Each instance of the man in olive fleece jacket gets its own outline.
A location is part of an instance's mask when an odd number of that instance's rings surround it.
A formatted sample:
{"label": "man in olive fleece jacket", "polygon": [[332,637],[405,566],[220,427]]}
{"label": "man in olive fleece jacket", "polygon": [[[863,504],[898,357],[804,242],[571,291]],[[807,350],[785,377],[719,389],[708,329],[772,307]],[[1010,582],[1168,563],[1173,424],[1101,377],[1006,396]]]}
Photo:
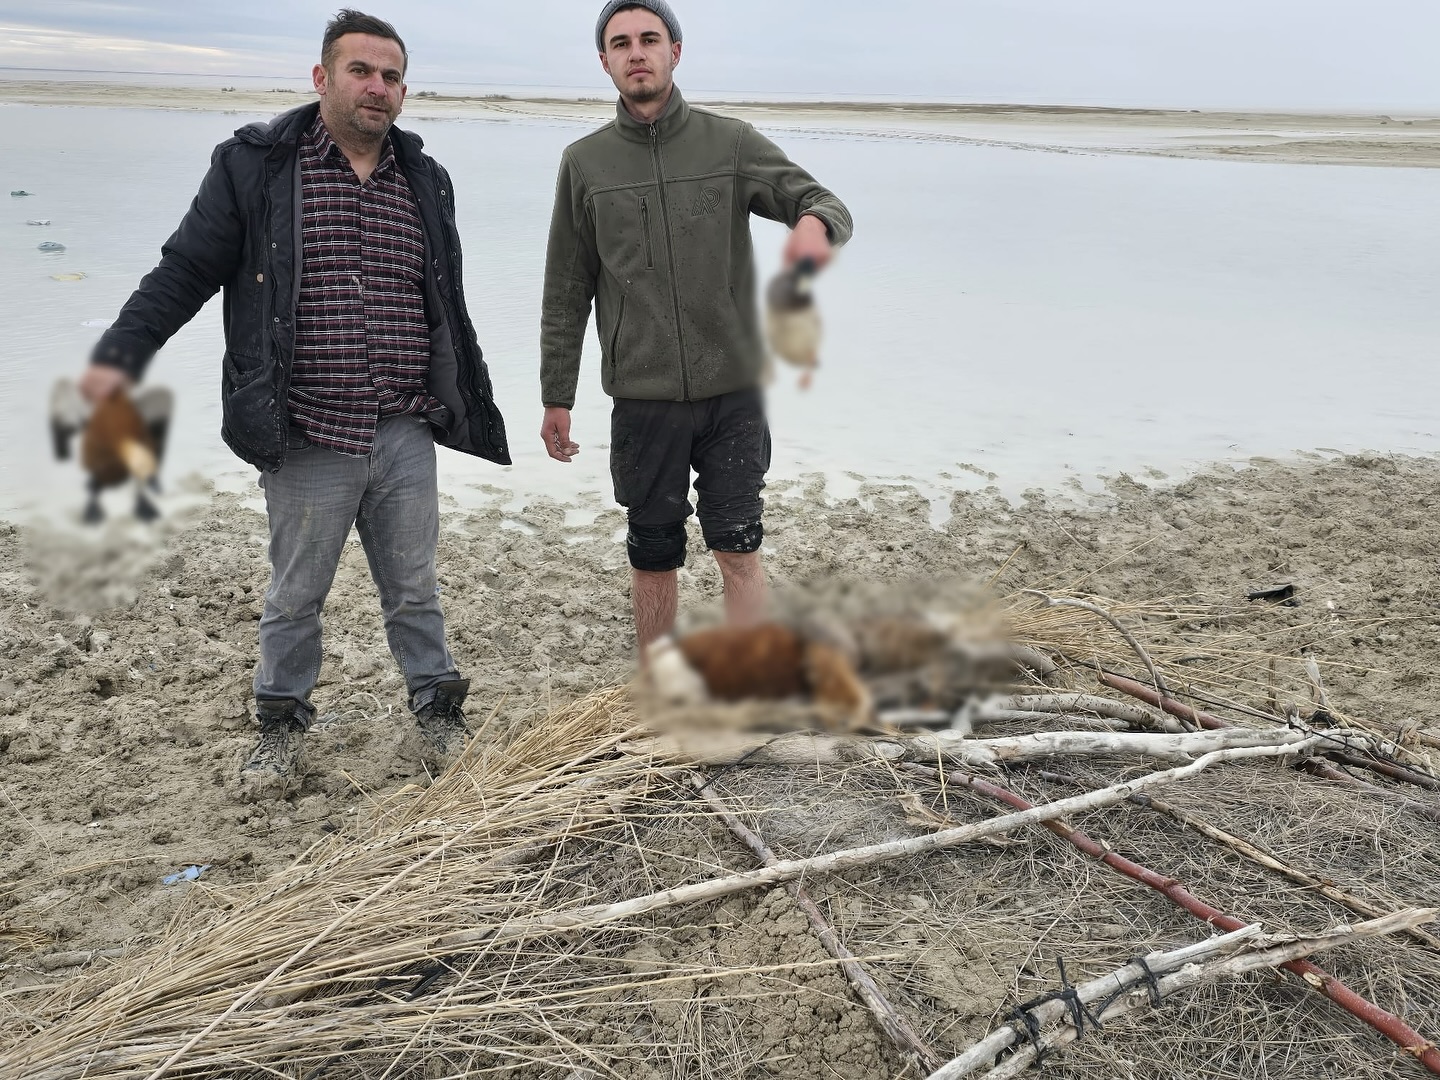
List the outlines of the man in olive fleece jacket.
{"label": "man in olive fleece jacket", "polygon": [[641,647],[670,630],[676,614],[676,570],[684,563],[691,468],[695,469],[701,531],[723,574],[727,618],[734,623],[754,622],[764,613],[765,587],[760,561],[762,490],[771,454],[759,383],[764,364],[749,219],[752,212],[792,228],[783,256],[787,265],[808,257],[822,267],[852,233],[846,207],[751,125],[687,105],[672,79],[682,51],[678,21],[664,0],[627,3],[611,0],[596,27],[601,60],[620,93],[616,120],[568,147],[562,157],[548,245],[542,319],[541,384],[545,412],[541,433],[550,457],[566,463],[579,451],[570,429],[584,337],[593,300],[602,350],[601,387],[613,398],[611,466],[617,501],[626,506],[637,644]]}

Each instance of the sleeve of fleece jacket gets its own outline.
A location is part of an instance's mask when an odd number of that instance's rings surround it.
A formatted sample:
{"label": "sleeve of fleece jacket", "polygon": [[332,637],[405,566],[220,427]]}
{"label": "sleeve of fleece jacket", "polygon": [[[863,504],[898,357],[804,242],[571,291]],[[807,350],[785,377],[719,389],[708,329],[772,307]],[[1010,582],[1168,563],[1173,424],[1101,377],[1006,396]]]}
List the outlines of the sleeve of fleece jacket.
{"label": "sleeve of fleece jacket", "polygon": [[595,225],[587,207],[584,178],[567,150],[561,160],[547,249],[541,320],[541,393],[544,406],[574,407],[584,338],[596,290],[600,264],[595,236]]}
{"label": "sleeve of fleece jacket", "polygon": [[212,156],[211,164],[197,194],[175,233],[163,244],[161,262],[144,278],[92,352],[92,363],[120,368],[138,380],[155,354],[180,329],[233,277],[242,252],[245,228],[230,175],[224,164],[229,143],[220,145]]}
{"label": "sleeve of fleece jacket", "polygon": [[739,143],[737,170],[742,182],[742,197],[752,212],[794,228],[801,216],[812,213],[826,224],[832,243],[837,247],[849,241],[853,231],[851,215],[843,203],[802,168],[790,160],[778,146],[747,123],[742,125]]}

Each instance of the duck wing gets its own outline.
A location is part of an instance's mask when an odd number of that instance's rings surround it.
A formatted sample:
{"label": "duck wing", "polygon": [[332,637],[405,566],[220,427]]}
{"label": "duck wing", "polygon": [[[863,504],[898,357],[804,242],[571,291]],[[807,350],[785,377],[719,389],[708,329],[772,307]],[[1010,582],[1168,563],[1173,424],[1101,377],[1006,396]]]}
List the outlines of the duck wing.
{"label": "duck wing", "polygon": [[136,389],[130,397],[149,433],[154,444],[154,450],[157,461],[162,460],[174,403],[173,393],[165,386],[146,386]]}
{"label": "duck wing", "polygon": [[74,382],[67,378],[60,378],[52,388],[49,404],[49,415],[54,451],[57,460],[70,460],[73,438],[86,426],[90,411]]}

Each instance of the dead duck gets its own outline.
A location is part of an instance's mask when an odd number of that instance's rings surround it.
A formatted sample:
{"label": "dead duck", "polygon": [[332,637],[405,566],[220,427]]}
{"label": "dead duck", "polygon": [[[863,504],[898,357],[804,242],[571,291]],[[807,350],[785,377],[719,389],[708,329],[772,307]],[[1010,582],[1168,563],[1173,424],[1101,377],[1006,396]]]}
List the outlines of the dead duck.
{"label": "dead duck", "polygon": [[809,386],[819,362],[818,352],[822,334],[822,325],[813,294],[813,285],[818,269],[814,261],[806,257],[776,275],[767,286],[766,295],[767,306],[766,333],[771,353],[802,370],[799,383],[802,389]]}
{"label": "dead duck", "polygon": [[56,383],[51,394],[50,420],[54,449],[58,460],[70,460],[72,441],[77,433],[81,435],[80,464],[87,474],[88,499],[82,516],[85,523],[98,524],[105,516],[99,497],[101,490],[134,481],[136,493],[135,516],[143,521],[154,521],[160,513],[148,493],[159,493],[159,470],[173,407],[173,395],[164,387],[145,387],[132,395],[121,392],[90,408],[72,381],[63,378]]}
{"label": "dead duck", "polygon": [[667,635],[646,646],[641,694],[663,709],[690,708],[716,703],[796,703],[805,706],[804,715],[818,727],[833,731],[857,730],[872,718],[871,699],[842,644],[812,634],[806,629],[771,622],[750,626],[718,626],[677,637]]}

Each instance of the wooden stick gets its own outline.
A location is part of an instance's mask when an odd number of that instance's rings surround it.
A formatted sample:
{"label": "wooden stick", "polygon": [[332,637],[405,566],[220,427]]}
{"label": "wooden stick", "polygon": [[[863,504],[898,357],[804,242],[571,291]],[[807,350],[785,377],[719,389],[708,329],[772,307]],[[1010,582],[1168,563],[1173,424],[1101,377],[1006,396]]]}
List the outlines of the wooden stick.
{"label": "wooden stick", "polygon": [[1058,693],[1043,695],[1014,695],[989,699],[983,703],[982,708],[1010,709],[1068,713],[1072,711],[1090,712],[1100,716],[1114,718],[1139,727],[1177,733],[1191,730],[1160,711],[1148,709],[1141,706],[1093,694],[1073,693]]}
{"label": "wooden stick", "polygon": [[652,737],[625,744],[621,748],[631,753],[687,760],[706,766],[738,765],[799,766],[819,764],[853,764],[876,760],[886,762],[945,760],[988,769],[1002,762],[1016,762],[1055,756],[1117,755],[1182,761],[1219,750],[1249,747],[1315,745],[1321,737],[1290,729],[1231,728],[1221,731],[1188,732],[1180,734],[1093,732],[1051,732],[992,739],[967,739],[963,731],[943,731],[900,737],[832,736],[803,733],[784,735],[728,733],[707,739],[697,735]]}
{"label": "wooden stick", "polygon": [[1372,758],[1344,750],[1328,751],[1326,755],[1341,763],[1379,773],[1401,782],[1407,783],[1434,791],[1440,791],[1440,780],[1418,770],[1396,763]]}
{"label": "wooden stick", "polygon": [[1059,712],[998,708],[989,703],[984,703],[969,716],[972,727],[999,723],[1062,724],[1065,731],[1128,731],[1131,725],[1125,721],[1109,717],[1100,717]]}
{"label": "wooden stick", "polygon": [[536,938],[551,934],[590,930],[672,907],[713,900],[756,888],[767,887],[805,875],[833,873],[948,849],[1120,802],[1136,791],[1188,779],[1218,763],[1235,760],[1294,756],[1313,747],[1315,738],[1298,743],[1237,748],[1212,752],[1187,765],[1142,776],[1112,787],[981,822],[900,840],[838,851],[805,859],[783,860],[763,868],[659,891],[616,903],[596,904],[514,920],[500,925],[439,935],[425,946],[436,952],[456,952]]}
{"label": "wooden stick", "polygon": [[1440,807],[1411,798],[1400,792],[1368,783],[1348,774],[1328,762],[1311,758],[1300,764],[1303,770],[1331,782],[1338,783],[1403,807],[1422,817],[1435,822],[1440,822]]}
{"label": "wooden stick", "polygon": [[[1304,978],[1306,983],[1414,1055],[1431,1071],[1440,1076],[1440,1050],[1394,1015],[1380,1008],[1357,994],[1309,961],[1295,960],[1283,965],[1285,969]],[[1176,879],[1163,876],[1118,854],[1076,829],[1055,819],[1049,819],[1040,823],[1086,854],[1125,875],[1150,887],[1193,916],[1224,930],[1238,930],[1244,923],[1198,899]],[[904,770],[972,788],[1020,810],[1033,805],[1006,788],[971,776],[914,765],[901,765]]]}
{"label": "wooden stick", "polygon": [[[1232,725],[1171,698],[1161,698],[1144,685],[1120,676],[1101,672],[1100,681],[1106,685],[1163,709],[1172,715],[1189,720],[1209,730],[1227,729]],[[1392,778],[1435,790],[1440,790],[1440,780],[1404,767],[1363,757],[1344,750],[1333,750],[1326,754],[1353,766],[1379,772]],[[1306,769],[1327,779],[1350,783],[1354,778],[1334,768],[1312,759],[1303,764]],[[1422,812],[1433,820],[1440,820],[1440,810],[1431,807]],[[1386,789],[1370,786],[1371,790],[1382,791]],[[1415,806],[1424,806],[1424,803],[1411,803]]]}
{"label": "wooden stick", "polygon": [[1211,730],[1227,729],[1232,725],[1170,697],[1162,695],[1135,681],[1102,671],[1098,677],[1101,683],[1163,710],[1173,716],[1204,729]]}
{"label": "wooden stick", "polygon": [[[903,1055],[916,1061],[927,1070],[938,1069],[942,1060],[921,1038],[885,997],[875,981],[840,940],[802,885],[793,880],[786,883],[787,889],[810,922],[822,944],[837,961],[858,998],[868,1007],[881,1029]],[[739,819],[709,787],[710,781],[698,775],[692,778],[692,784],[736,837],[767,867],[779,861],[762,837]]]}
{"label": "wooden stick", "polygon": [[[1146,793],[1136,793],[1128,801],[1166,816],[1192,830],[1225,845],[1256,864],[1279,873],[1288,879],[1311,889],[1356,913],[1369,918],[1379,918],[1390,914],[1375,905],[1315,875],[1284,862],[1257,844],[1185,812],[1161,799]],[[1092,790],[1091,786],[1072,776],[1038,769],[1037,774],[1044,779]],[[1413,928],[1406,932],[1413,938],[1440,953],[1440,939],[1425,930]]]}
{"label": "wooden stick", "polygon": [[[1437,911],[1433,908],[1407,910],[1384,918],[1357,924],[1344,924],[1318,934],[1292,940],[1260,951],[1217,959],[1206,964],[1187,967],[1158,980],[1156,992],[1161,999],[1184,989],[1261,970],[1287,967],[1318,951],[1361,938],[1382,936],[1404,930],[1434,919]],[[1003,1062],[983,1075],[983,1080],[1010,1080],[1028,1068],[1043,1052],[1073,1043],[1082,1035],[1076,1027],[1068,1024],[1034,1044],[1022,1046]],[[1135,988],[1109,1004],[1099,1015],[1102,1022],[1152,1006],[1149,990]],[[1101,983],[1114,978],[1108,975]]]}
{"label": "wooden stick", "polygon": [[[1152,978],[1174,972],[1188,964],[1196,963],[1254,945],[1262,935],[1263,929],[1259,923],[1168,952],[1152,952],[1144,957],[1145,967],[1133,961],[1113,972],[1075,987],[1079,1002],[1085,1006],[1145,980],[1147,967]],[[993,1066],[995,1057],[1027,1038],[1026,1032],[1014,1025],[1003,1025],[930,1074],[927,1080],[958,1080],[980,1069]],[[1063,1000],[1052,999],[1027,1010],[1036,1027],[1046,1026],[1064,1018],[1069,1007]]]}
{"label": "wooden stick", "polygon": [[1318,663],[1311,656],[1306,656],[1304,660],[1304,667],[1311,686],[1313,703],[1316,708],[1331,712],[1330,704],[1322,682]]}
{"label": "wooden stick", "polygon": [[1008,643],[1005,648],[1005,654],[1020,667],[1032,670],[1043,681],[1052,677],[1058,673],[1059,667],[1051,658],[1038,648],[1017,643]]}
{"label": "wooden stick", "polygon": [[[1226,705],[1256,717],[1278,723],[1284,722],[1285,711],[1280,705],[1273,691],[1269,694],[1268,711],[1261,710],[1224,698],[1212,686],[1207,693],[1212,706]],[[1440,748],[1440,730],[1427,731],[1412,720],[1410,724],[1417,725],[1408,735],[1403,733],[1405,725],[1401,725],[1401,733],[1393,737],[1392,742],[1402,747],[1413,741],[1434,748]],[[1382,724],[1373,722],[1359,724],[1362,729],[1373,731],[1381,730]],[[1028,692],[1028,687],[1013,692]],[[1274,656],[1269,660],[1273,671]]]}
{"label": "wooden stick", "polygon": [[[1393,762],[1353,754],[1347,751],[1337,751],[1327,755],[1344,764],[1373,771],[1402,782],[1409,783],[1431,790],[1440,790],[1440,780],[1415,769]],[[1304,665],[1312,690],[1312,699],[1317,709],[1333,713],[1322,681],[1318,663],[1311,657],[1306,656]]]}

